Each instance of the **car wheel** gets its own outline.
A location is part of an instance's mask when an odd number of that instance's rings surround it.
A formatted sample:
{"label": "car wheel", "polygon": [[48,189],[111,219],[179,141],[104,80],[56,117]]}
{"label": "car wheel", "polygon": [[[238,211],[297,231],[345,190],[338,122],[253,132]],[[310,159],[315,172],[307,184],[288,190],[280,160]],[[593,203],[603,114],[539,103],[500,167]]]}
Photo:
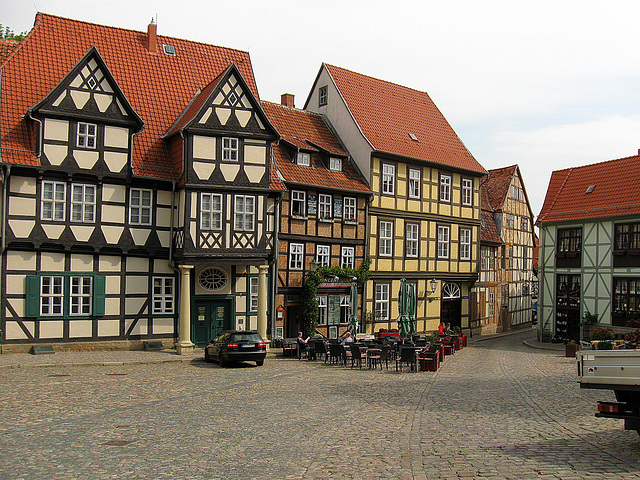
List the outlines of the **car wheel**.
{"label": "car wheel", "polygon": [[256,366],[261,367],[259,366],[263,366],[264,362],[264,360],[257,360],[256,362]]}
{"label": "car wheel", "polygon": [[211,362],[211,359],[208,351],[205,347],[204,354],[204,358],[205,362]]}
{"label": "car wheel", "polygon": [[226,367],[228,362],[227,361],[223,356],[221,353],[219,356],[219,361],[220,367]]}

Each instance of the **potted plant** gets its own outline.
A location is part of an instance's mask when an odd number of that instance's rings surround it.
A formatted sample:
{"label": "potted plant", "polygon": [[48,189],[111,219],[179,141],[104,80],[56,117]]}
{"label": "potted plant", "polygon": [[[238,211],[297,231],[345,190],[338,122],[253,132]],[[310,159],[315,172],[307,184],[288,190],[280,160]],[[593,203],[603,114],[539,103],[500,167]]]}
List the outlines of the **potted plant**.
{"label": "potted plant", "polygon": [[577,351],[579,347],[579,345],[577,341],[568,339],[565,342],[565,356],[568,357],[575,357]]}

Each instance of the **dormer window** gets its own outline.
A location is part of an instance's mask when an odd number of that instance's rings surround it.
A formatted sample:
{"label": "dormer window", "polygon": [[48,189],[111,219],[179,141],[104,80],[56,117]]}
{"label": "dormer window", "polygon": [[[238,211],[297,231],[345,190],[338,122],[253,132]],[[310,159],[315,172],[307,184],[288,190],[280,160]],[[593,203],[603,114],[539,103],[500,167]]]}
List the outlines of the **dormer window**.
{"label": "dormer window", "polygon": [[94,124],[79,122],[77,125],[77,147],[95,149],[96,145],[96,138],[97,126]]}
{"label": "dormer window", "polygon": [[340,158],[331,157],[330,160],[330,170],[332,171],[341,172],[342,170],[342,159]]}
{"label": "dormer window", "polygon": [[297,155],[297,165],[304,166],[310,166],[310,155],[309,153],[299,152]]}
{"label": "dormer window", "polygon": [[229,137],[223,137],[222,142],[223,143],[222,148],[222,159],[225,161],[238,161],[238,139]]}

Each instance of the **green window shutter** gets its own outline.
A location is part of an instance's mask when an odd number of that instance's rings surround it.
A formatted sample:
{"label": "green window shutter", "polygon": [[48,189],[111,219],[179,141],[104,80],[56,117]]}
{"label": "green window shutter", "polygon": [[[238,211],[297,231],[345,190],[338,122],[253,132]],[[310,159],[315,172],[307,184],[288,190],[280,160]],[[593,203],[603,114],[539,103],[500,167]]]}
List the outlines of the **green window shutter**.
{"label": "green window shutter", "polygon": [[26,275],[26,299],[25,312],[27,317],[37,317],[40,313],[40,276],[36,275]]}
{"label": "green window shutter", "polygon": [[105,316],[105,284],[106,276],[95,276],[94,279],[93,306],[93,316]]}

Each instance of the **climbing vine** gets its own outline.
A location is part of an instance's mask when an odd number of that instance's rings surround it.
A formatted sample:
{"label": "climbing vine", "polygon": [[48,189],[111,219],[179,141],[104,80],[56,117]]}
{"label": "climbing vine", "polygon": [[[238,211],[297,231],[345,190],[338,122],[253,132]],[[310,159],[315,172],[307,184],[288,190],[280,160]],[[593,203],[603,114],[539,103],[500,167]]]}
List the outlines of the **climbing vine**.
{"label": "climbing vine", "polygon": [[367,256],[359,269],[355,269],[347,267],[344,268],[336,266],[332,267],[320,267],[316,270],[307,274],[303,283],[302,304],[302,321],[301,328],[305,336],[311,336],[315,334],[318,321],[318,304],[316,299],[318,287],[323,281],[326,276],[336,276],[342,278],[356,278],[356,282],[362,285],[369,279],[371,274],[370,270],[371,258]]}

